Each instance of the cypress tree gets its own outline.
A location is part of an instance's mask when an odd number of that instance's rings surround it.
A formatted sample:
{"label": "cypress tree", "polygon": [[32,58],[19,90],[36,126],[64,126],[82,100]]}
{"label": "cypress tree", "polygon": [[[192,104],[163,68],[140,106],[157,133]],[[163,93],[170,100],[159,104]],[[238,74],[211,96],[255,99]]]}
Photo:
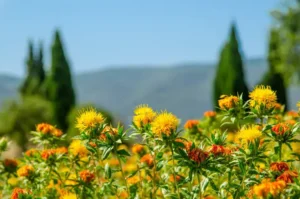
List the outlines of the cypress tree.
{"label": "cypress tree", "polygon": [[217,107],[219,98],[222,95],[232,95],[243,94],[244,101],[248,100],[248,88],[244,79],[243,63],[236,29],[235,25],[236,24],[232,23],[230,32],[229,39],[225,44],[221,51],[215,78],[214,81],[214,87],[213,98],[215,107]]}
{"label": "cypress tree", "polygon": [[273,28],[273,29],[270,30],[269,40],[268,53],[268,63],[269,69],[264,75],[260,84],[270,86],[276,93],[278,98],[278,102],[284,105],[285,105],[285,110],[287,110],[288,106],[287,94],[283,75],[277,70],[278,66],[281,64],[280,47],[280,36],[278,30],[277,30]]}
{"label": "cypress tree", "polygon": [[21,95],[24,96],[30,94],[30,92],[31,88],[30,88],[32,83],[33,73],[35,65],[34,52],[33,42],[30,39],[28,46],[28,57],[26,59],[26,76],[19,90],[20,90]]}
{"label": "cypress tree", "polygon": [[53,106],[54,118],[58,127],[66,131],[68,127],[67,117],[70,111],[75,104],[75,95],[74,90],[72,84],[71,74],[69,65],[65,55],[63,45],[61,40],[59,31],[57,30],[55,33],[54,41],[52,45],[52,51],[51,66],[50,73],[47,79],[45,84],[46,92],[46,97],[51,101]]}

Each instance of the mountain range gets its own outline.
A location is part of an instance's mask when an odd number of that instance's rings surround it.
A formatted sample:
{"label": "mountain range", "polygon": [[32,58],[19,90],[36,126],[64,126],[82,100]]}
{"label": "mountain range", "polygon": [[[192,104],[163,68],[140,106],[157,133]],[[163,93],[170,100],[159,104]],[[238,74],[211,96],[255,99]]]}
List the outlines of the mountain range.
{"label": "mountain range", "polygon": [[[171,66],[166,67],[158,66],[130,66],[108,67],[104,69],[82,73],[74,76],[74,83],[77,95],[77,99],[79,103],[92,103],[109,111],[116,117],[127,124],[131,122],[133,109],[140,104],[148,104],[156,110],[167,110],[172,112],[178,116],[183,122],[188,119],[198,118],[202,117],[204,111],[213,109],[212,102],[212,83],[214,78],[215,68],[215,64],[187,63]],[[245,68],[246,80],[250,90],[258,83],[263,75],[267,70],[267,63],[265,59],[258,58],[245,61]],[[0,75],[0,103],[7,99],[15,98],[17,95],[17,89],[21,83],[22,79],[12,76],[4,75]],[[293,86],[288,89],[289,99],[289,103],[293,109],[296,103],[300,98],[299,87]]]}

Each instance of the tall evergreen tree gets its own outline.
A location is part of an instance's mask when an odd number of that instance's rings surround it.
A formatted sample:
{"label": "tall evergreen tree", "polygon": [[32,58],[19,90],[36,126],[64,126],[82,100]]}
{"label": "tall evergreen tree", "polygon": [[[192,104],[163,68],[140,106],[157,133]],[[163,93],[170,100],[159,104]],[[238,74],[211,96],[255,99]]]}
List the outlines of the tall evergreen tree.
{"label": "tall evergreen tree", "polygon": [[248,100],[248,88],[244,79],[243,63],[236,29],[234,22],[231,26],[229,40],[225,44],[221,51],[217,69],[216,74],[214,81],[214,86],[213,99],[215,107],[217,107],[219,98],[222,95],[230,95],[243,94],[244,101]]}
{"label": "tall evergreen tree", "polygon": [[26,76],[20,88],[20,92],[22,96],[27,95],[30,93],[32,81],[33,73],[35,67],[34,50],[33,43],[30,39],[28,46],[28,57],[26,59]]}
{"label": "tall evergreen tree", "polygon": [[66,131],[68,127],[67,117],[70,111],[75,104],[75,94],[72,83],[70,68],[64,52],[64,50],[58,29],[55,33],[54,41],[52,46],[52,50],[51,67],[50,73],[45,83],[46,96],[53,104],[54,117],[59,128],[61,128]]}
{"label": "tall evergreen tree", "polygon": [[44,82],[45,78],[44,62],[43,61],[44,56],[43,55],[43,46],[42,42],[41,43],[40,41],[39,52],[36,59],[36,75],[41,85]]}
{"label": "tall evergreen tree", "polygon": [[278,98],[278,102],[285,105],[285,110],[287,110],[288,106],[287,94],[283,75],[278,71],[278,67],[281,63],[282,62],[281,58],[280,45],[280,36],[278,30],[274,29],[272,29],[271,28],[269,37],[268,56],[268,63],[269,69],[263,77],[262,81],[259,83],[263,85],[267,85],[271,86],[272,90],[276,91],[277,96]]}

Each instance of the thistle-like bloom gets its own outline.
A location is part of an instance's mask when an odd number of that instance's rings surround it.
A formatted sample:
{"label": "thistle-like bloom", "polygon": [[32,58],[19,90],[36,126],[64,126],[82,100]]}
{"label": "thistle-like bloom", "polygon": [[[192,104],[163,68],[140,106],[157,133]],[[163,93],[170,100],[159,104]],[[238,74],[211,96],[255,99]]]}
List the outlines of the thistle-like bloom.
{"label": "thistle-like bloom", "polygon": [[30,149],[26,151],[25,154],[26,156],[31,157],[38,153],[38,150],[36,149]]}
{"label": "thistle-like bloom", "polygon": [[29,192],[24,189],[19,188],[15,188],[12,193],[11,198],[12,199],[19,199],[19,196],[23,196],[24,194],[24,196],[29,194]]}
{"label": "thistle-like bloom", "polygon": [[88,130],[89,130],[96,127],[97,125],[102,124],[105,120],[105,119],[101,113],[98,113],[95,109],[91,108],[82,112],[77,118],[76,128],[80,130],[82,132]]}
{"label": "thistle-like bloom", "polygon": [[277,124],[272,127],[272,131],[278,135],[282,135],[286,133],[286,132],[290,130],[290,127],[285,123],[280,123],[278,124]]}
{"label": "thistle-like bloom", "polygon": [[184,126],[185,129],[190,130],[196,128],[197,128],[197,127],[199,123],[199,121],[197,120],[187,120]]}
{"label": "thistle-like bloom", "polygon": [[289,170],[289,167],[287,163],[283,162],[273,162],[275,163],[271,163],[270,166],[270,170],[272,171],[276,171],[283,172]]}
{"label": "thistle-like bloom", "polygon": [[17,170],[17,172],[18,176],[23,177],[27,177],[31,175],[34,171],[34,168],[30,165],[26,165]]}
{"label": "thistle-like bloom", "polygon": [[111,136],[113,137],[114,136],[118,134],[118,129],[116,128],[111,127],[113,126],[105,126],[105,127],[102,131],[99,137],[100,140],[105,141],[107,140],[106,133],[107,133]]}
{"label": "thistle-like bloom", "polygon": [[259,131],[257,127],[253,126],[248,126],[250,127],[247,127],[243,129],[242,129],[238,132],[237,137],[238,139],[245,143],[249,142],[253,142],[256,139],[261,137],[262,136],[262,132],[260,130]]}
{"label": "thistle-like bloom", "polygon": [[57,154],[67,154],[68,153],[68,149],[65,147],[58,147],[60,148],[56,148],[55,151]]}
{"label": "thistle-like bloom", "polygon": [[136,154],[137,154],[141,153],[144,149],[144,145],[139,144],[135,144],[132,148],[132,152]]}
{"label": "thistle-like bloom", "polygon": [[85,171],[82,171],[79,173],[81,180],[85,182],[85,183],[89,183],[95,179],[95,175],[91,172],[87,170],[83,170]]}
{"label": "thistle-like bloom", "polygon": [[298,177],[298,173],[295,171],[288,170],[286,171],[279,176],[276,180],[281,180],[285,182],[286,183],[293,183],[294,181],[293,179]]}
{"label": "thistle-like bloom", "polygon": [[271,182],[267,180],[266,180],[261,183],[262,184],[256,185],[253,188],[253,190],[254,194],[258,197],[266,198],[270,193],[272,196],[276,196],[280,194],[284,189],[286,187],[286,183],[285,182],[281,180],[273,182]]}
{"label": "thistle-like bloom", "polygon": [[14,169],[12,168],[16,168],[18,164],[16,160],[12,159],[5,159],[3,163],[4,167]]}
{"label": "thistle-like bloom", "polygon": [[202,150],[198,148],[195,148],[191,150],[188,153],[188,157],[192,160],[198,164],[200,164],[206,160],[208,156],[208,153],[203,151]]}
{"label": "thistle-like bloom", "polygon": [[153,156],[152,158],[151,154],[147,154],[143,156],[140,161],[141,163],[145,163],[146,164],[150,167],[152,167],[154,163]]}
{"label": "thistle-like bloom", "polygon": [[80,140],[73,140],[69,147],[69,149],[70,153],[74,155],[74,156],[85,157],[88,155],[88,151],[86,147],[84,146]]}
{"label": "thistle-like bloom", "polygon": [[153,121],[156,115],[152,108],[147,105],[141,105],[137,107],[136,108],[134,111],[133,122],[137,127],[141,128],[141,127],[150,123]]}
{"label": "thistle-like bloom", "polygon": [[170,136],[172,132],[173,132],[176,130],[179,123],[179,121],[177,117],[171,113],[166,112],[162,112],[156,117],[152,123],[152,130],[155,135],[160,136],[163,134],[167,136]]}
{"label": "thistle-like bloom", "polygon": [[41,153],[41,157],[45,160],[49,160],[48,159],[56,154],[56,150],[54,149],[46,149],[45,151],[44,149]]}
{"label": "thistle-like bloom", "polygon": [[40,123],[42,124],[38,124],[36,127],[36,131],[39,132],[40,132],[44,134],[51,134],[52,132],[55,128],[55,127],[47,123]]}
{"label": "thistle-like bloom", "polygon": [[131,177],[127,179],[128,184],[129,184],[133,185],[138,183],[140,180],[140,178],[139,177],[135,175],[136,176]]}
{"label": "thistle-like bloom", "polygon": [[287,115],[290,117],[294,118],[298,118],[299,117],[298,112],[294,111],[295,110],[291,110],[287,112]]}
{"label": "thistle-like bloom", "polygon": [[214,111],[206,111],[204,114],[204,116],[208,118],[212,118],[216,117],[216,112]]}
{"label": "thistle-like bloom", "polygon": [[231,150],[229,148],[219,145],[217,145],[213,144],[210,148],[208,152],[209,152],[215,155],[215,156],[218,155],[229,155],[231,154]]}
{"label": "thistle-like bloom", "polygon": [[220,109],[225,110],[227,110],[233,108],[238,104],[239,100],[240,99],[236,96],[231,96],[223,95],[220,97],[220,101],[219,99],[218,102]]}
{"label": "thistle-like bloom", "polygon": [[277,98],[276,94],[272,89],[271,91],[271,87],[267,86],[267,87],[261,85],[261,86],[254,87],[256,88],[249,94],[250,100],[250,107],[258,109],[262,106],[266,107],[267,109],[274,108],[275,104],[276,104]]}

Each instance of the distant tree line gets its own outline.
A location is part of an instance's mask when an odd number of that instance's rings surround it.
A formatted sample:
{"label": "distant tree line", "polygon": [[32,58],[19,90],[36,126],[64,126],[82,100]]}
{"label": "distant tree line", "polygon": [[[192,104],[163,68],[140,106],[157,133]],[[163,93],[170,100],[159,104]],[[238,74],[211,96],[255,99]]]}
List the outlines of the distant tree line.
{"label": "distant tree line", "polygon": [[[243,67],[243,61],[242,52],[239,41],[237,31],[236,25],[233,23],[230,30],[229,38],[223,47],[220,52],[219,61],[217,66],[215,78],[213,84],[214,91],[213,92],[213,103],[216,108],[221,95],[243,95],[243,99],[244,101],[248,100],[248,96],[249,88],[246,83],[245,78],[245,73]],[[279,35],[280,34],[279,30],[275,28],[271,28],[270,31],[269,36],[268,55],[267,59],[268,65],[268,70],[263,76],[259,83],[257,82],[258,85],[269,85],[277,94],[278,102],[285,105],[285,111],[288,107],[288,103],[286,87],[283,71],[277,69],[282,63],[282,58],[280,52],[280,44],[281,46]]]}

